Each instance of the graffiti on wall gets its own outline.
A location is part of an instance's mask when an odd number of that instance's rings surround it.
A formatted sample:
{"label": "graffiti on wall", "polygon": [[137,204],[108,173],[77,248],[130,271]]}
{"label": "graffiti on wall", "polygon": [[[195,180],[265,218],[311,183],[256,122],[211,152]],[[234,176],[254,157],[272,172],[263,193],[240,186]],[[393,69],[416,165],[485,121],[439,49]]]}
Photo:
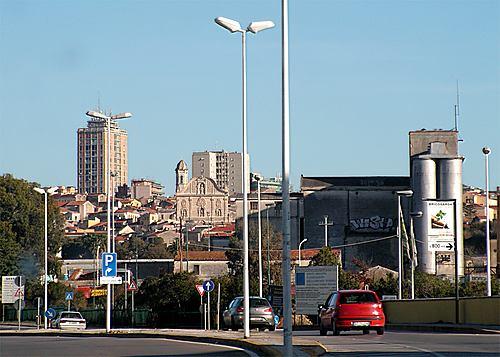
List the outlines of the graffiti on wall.
{"label": "graffiti on wall", "polygon": [[350,230],[357,232],[388,232],[394,229],[394,220],[393,218],[377,216],[373,216],[369,218],[359,218],[350,220]]}

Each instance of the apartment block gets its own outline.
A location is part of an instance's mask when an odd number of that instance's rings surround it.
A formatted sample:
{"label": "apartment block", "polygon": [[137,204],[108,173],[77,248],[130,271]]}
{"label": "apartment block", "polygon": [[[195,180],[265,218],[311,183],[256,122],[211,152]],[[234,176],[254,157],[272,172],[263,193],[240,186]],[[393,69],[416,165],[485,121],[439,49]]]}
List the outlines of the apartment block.
{"label": "apartment block", "polygon": [[[213,179],[217,184],[218,187],[226,191],[231,195],[240,194],[243,192],[242,167],[242,154],[237,152],[213,151],[206,151],[204,152],[194,152],[192,155],[192,172],[193,178],[202,176]],[[247,175],[246,179],[248,187],[250,187],[250,162],[248,153],[247,156]]]}
{"label": "apartment block", "polygon": [[127,183],[128,179],[128,161],[127,140],[128,138],[126,130],[119,128],[118,123],[114,120],[110,120],[110,138],[111,148],[108,153],[108,124],[106,120],[97,118],[90,118],[87,123],[87,127],[78,129],[77,136],[77,170],[78,192],[88,194],[103,193],[107,193],[108,181],[107,183],[108,155],[110,156],[110,167],[112,174],[111,183],[113,187],[120,186]]}

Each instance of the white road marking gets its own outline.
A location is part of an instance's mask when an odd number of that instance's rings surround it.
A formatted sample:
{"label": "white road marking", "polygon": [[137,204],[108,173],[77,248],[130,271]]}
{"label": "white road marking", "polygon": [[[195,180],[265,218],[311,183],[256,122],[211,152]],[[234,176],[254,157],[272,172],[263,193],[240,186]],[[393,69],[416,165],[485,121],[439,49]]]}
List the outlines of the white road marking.
{"label": "white road marking", "polygon": [[248,354],[251,357],[258,357],[258,355],[253,352],[242,348],[231,346],[225,345],[221,343],[222,344],[207,343],[205,342],[189,341],[165,338],[164,340],[168,341],[185,343],[201,345],[207,345],[217,347],[222,347],[234,350],[241,351]]}

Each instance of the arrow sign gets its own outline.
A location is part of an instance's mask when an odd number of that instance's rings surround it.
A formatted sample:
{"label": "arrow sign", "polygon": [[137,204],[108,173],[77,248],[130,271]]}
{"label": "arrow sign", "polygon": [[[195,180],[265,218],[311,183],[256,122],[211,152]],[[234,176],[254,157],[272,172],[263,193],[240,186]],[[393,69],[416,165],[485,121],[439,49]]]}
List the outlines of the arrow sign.
{"label": "arrow sign", "polygon": [[214,289],[215,285],[212,280],[207,280],[203,282],[203,288],[206,292],[210,292]]}
{"label": "arrow sign", "polygon": [[449,249],[447,250],[451,250],[455,247],[450,243],[449,242],[447,246],[445,246]]}
{"label": "arrow sign", "polygon": [[116,253],[106,253],[106,252],[102,254],[102,276],[105,277],[116,277],[117,275],[117,257]]}
{"label": "arrow sign", "polygon": [[447,251],[453,251],[455,246],[453,241],[452,243],[448,240],[440,240],[442,241],[436,240],[429,240],[428,243],[428,250],[431,251],[438,251],[442,252]]}
{"label": "arrow sign", "polygon": [[202,298],[203,294],[204,296],[205,291],[203,285],[196,285],[196,289]]}
{"label": "arrow sign", "polygon": [[48,318],[47,319],[51,320],[55,318],[56,314],[56,312],[53,308],[49,308],[45,313],[44,315]]}

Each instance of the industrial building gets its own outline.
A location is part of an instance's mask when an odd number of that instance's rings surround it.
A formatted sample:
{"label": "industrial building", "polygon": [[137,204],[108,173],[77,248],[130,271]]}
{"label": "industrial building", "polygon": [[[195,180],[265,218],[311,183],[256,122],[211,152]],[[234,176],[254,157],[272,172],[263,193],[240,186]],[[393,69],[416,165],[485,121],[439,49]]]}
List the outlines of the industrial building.
{"label": "industrial building", "polygon": [[[423,212],[422,217],[414,219],[414,226],[418,249],[419,269],[427,273],[434,274],[453,275],[454,259],[453,251],[435,252],[429,250],[428,245],[429,215],[427,211],[427,200],[455,200],[455,211],[459,274],[464,275],[463,223],[462,182],[462,164],[465,157],[459,156],[458,143],[458,130],[424,130],[409,132],[409,144],[411,187],[413,193],[412,212]],[[441,266],[441,270],[436,270],[437,266]]]}

